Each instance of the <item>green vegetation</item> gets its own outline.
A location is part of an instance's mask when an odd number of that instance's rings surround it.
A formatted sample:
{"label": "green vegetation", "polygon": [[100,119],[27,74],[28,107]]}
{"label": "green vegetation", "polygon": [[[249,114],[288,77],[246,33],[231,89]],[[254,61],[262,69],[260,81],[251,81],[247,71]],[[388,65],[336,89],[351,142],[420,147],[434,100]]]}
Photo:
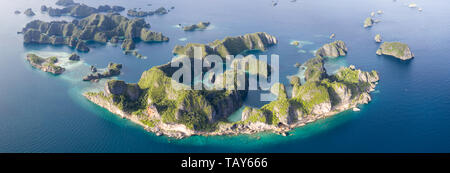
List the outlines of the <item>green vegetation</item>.
{"label": "green vegetation", "polygon": [[237,55],[242,53],[246,51],[253,50],[265,51],[268,47],[277,43],[276,38],[266,33],[260,32],[256,33],[253,33],[235,37],[227,37],[222,40],[217,40],[207,45],[203,44],[190,43],[185,46],[176,46],[173,51],[174,54],[181,55],[185,55],[192,58],[193,54],[192,47],[194,46],[201,47],[204,52],[204,56],[211,54],[215,54],[220,56],[224,58],[228,55]]}
{"label": "green vegetation", "polygon": [[373,19],[371,17],[367,17],[364,21],[364,27],[371,27],[373,24]]}
{"label": "green vegetation", "polygon": [[199,30],[206,29],[210,24],[210,22],[198,22],[200,23],[188,26],[183,27],[183,30],[186,31],[190,31]]}
{"label": "green vegetation", "polygon": [[58,62],[58,58],[54,56],[50,57],[47,59],[47,62],[53,64]]}
{"label": "green vegetation", "polygon": [[158,124],[160,121],[158,120],[147,119],[149,118],[140,120],[141,122],[151,128],[155,127],[157,123]]}
{"label": "green vegetation", "polygon": [[30,63],[33,66],[42,70],[46,72],[49,72],[55,74],[61,74],[65,69],[62,67],[54,64],[58,62],[58,58],[53,56],[53,57],[46,58],[42,58],[34,54],[27,54],[27,59]]}
{"label": "green vegetation", "polygon": [[308,60],[304,65],[306,68],[305,73],[305,77],[306,81],[319,81],[326,77],[326,71],[324,67],[324,60],[322,57],[318,56],[314,58]]}
{"label": "green vegetation", "polygon": [[[215,90],[211,91],[205,90],[176,90],[172,85],[172,79],[167,76],[172,74],[172,69],[166,65],[155,67],[143,73],[138,84],[140,88],[146,90],[148,98],[154,106],[155,105],[164,123],[180,123],[184,124],[189,128],[197,130],[206,131],[214,130],[217,123],[215,123],[212,116],[214,111],[216,110],[215,107],[221,106],[221,103],[229,97],[233,92],[229,90]],[[220,111],[226,111],[224,110],[216,109]],[[217,114],[220,112],[214,112]]]}
{"label": "green vegetation", "polygon": [[177,55],[184,55],[191,58],[194,58],[194,48],[196,47],[200,47],[202,51],[201,58],[203,58],[211,54],[215,54],[213,48],[209,47],[208,45],[196,43],[189,43],[185,46],[180,46],[178,45],[173,49],[173,53]]}
{"label": "green vegetation", "polygon": [[359,83],[359,71],[350,69],[351,68],[341,68],[334,76],[336,77],[338,81],[342,81],[348,84],[355,84]]}
{"label": "green vegetation", "polygon": [[260,122],[265,123],[270,123],[267,120],[266,113],[263,111],[259,109],[255,109],[250,107],[245,107],[243,111],[244,112],[248,113],[248,117],[244,121],[240,122],[244,124]]}
{"label": "green vegetation", "polygon": [[381,46],[381,47],[383,54],[385,54],[392,55],[397,57],[401,57],[405,55],[406,54],[404,53],[409,51],[409,49],[408,45],[403,43],[397,42],[384,42]]}
{"label": "green vegetation", "polygon": [[47,60],[44,58],[42,58],[34,54],[27,54],[27,59],[32,63],[37,64],[41,64]]}
{"label": "green vegetation", "polygon": [[298,91],[292,95],[294,95],[293,100],[294,98],[297,103],[300,103],[307,113],[310,113],[313,107],[316,105],[327,102],[330,102],[330,97],[328,91],[327,86],[321,85],[320,83],[316,82],[306,82],[304,85],[297,87],[296,91]]}
{"label": "green vegetation", "polygon": [[297,76],[292,76],[290,80],[290,83],[292,86],[301,85],[301,81],[299,77]]}

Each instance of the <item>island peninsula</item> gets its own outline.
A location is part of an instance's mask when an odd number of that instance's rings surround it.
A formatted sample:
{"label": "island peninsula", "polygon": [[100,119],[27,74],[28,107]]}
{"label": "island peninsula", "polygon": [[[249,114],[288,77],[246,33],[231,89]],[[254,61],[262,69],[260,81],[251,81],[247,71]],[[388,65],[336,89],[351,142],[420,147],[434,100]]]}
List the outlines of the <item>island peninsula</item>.
{"label": "island peninsula", "polygon": [[[367,104],[371,99],[369,93],[373,91],[379,79],[378,73],[374,71],[368,72],[362,71],[352,66],[342,68],[332,75],[328,75],[324,66],[325,57],[321,57],[319,54],[304,63],[305,77],[305,83],[293,82],[292,95],[288,96],[286,89],[283,84],[277,83],[272,87],[271,92],[278,90],[277,99],[259,108],[245,107],[243,111],[241,120],[236,122],[228,122],[228,117],[243,106],[243,101],[247,96],[248,90],[225,89],[219,90],[176,90],[173,85],[171,76],[179,68],[171,67],[171,63],[153,67],[143,73],[138,83],[128,83],[118,80],[108,81],[103,92],[88,92],[83,95],[92,102],[114,113],[141,125],[147,130],[159,135],[180,138],[196,135],[226,135],[249,134],[265,131],[271,131],[285,135],[293,128],[307,124],[321,118],[327,117],[349,109],[355,108],[360,104]],[[258,51],[264,51],[279,42],[275,37],[266,33],[260,32],[233,37],[229,37],[206,44],[191,43],[184,46],[176,46],[173,51],[175,55],[193,60],[193,47],[200,47],[204,56],[214,54],[223,58],[227,55],[237,55],[249,50]],[[228,75],[235,75],[240,72],[228,70],[214,77],[216,81],[221,81]],[[334,49],[323,49],[322,55],[334,55]],[[235,81],[233,86],[247,85]],[[345,48],[344,43],[339,42],[339,48]],[[222,86],[223,81],[214,83]]]}

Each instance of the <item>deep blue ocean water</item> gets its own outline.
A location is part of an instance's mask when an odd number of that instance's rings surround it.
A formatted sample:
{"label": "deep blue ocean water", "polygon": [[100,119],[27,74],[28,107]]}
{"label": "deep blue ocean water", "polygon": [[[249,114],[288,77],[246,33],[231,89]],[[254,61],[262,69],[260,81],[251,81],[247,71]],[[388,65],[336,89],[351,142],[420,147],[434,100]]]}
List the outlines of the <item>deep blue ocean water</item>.
{"label": "deep blue ocean water", "polygon": [[[171,39],[168,43],[154,44],[139,43],[136,48],[148,59],[139,59],[130,55],[123,55],[119,46],[95,44],[89,53],[81,53],[83,62],[69,64],[67,73],[59,76],[54,76],[32,68],[25,60],[26,52],[36,52],[42,55],[57,55],[64,56],[75,51],[65,46],[23,45],[22,35],[15,34],[28,22],[35,19],[49,20],[71,20],[71,17],[51,18],[39,11],[40,5],[54,6],[55,0],[26,0],[10,1],[2,0],[0,14],[0,152],[450,152],[450,57],[448,53],[450,46],[450,3],[446,0],[396,0],[362,0],[298,0],[294,2],[282,0],[274,8],[270,0],[148,0],[126,0],[78,1],[93,6],[103,4],[120,5],[130,8],[154,9],[161,6],[176,8],[166,15],[146,17],[147,21],[152,25],[152,30],[162,32]],[[276,36],[280,43],[265,53],[280,55],[280,79],[286,83],[286,76],[298,74],[298,69],[293,66],[297,62],[302,63],[313,56],[312,52],[325,43],[330,42],[329,35],[334,32],[337,39],[345,41],[349,49],[348,55],[327,63],[328,70],[351,64],[364,70],[378,70],[381,79],[372,97],[374,101],[360,107],[360,112],[347,111],[293,130],[293,136],[285,137],[269,133],[251,135],[206,137],[196,136],[180,140],[156,136],[127,120],[122,119],[91,103],[80,95],[83,91],[101,88],[101,83],[97,85],[79,81],[91,63],[104,69],[108,62],[124,63],[123,73],[117,78],[130,82],[137,82],[142,72],[156,65],[167,63],[172,58],[171,51],[175,45],[191,42],[206,43],[229,36],[233,36],[261,31]],[[408,61],[401,61],[391,57],[374,55],[378,46],[373,39],[376,33],[381,33],[384,41],[400,41],[408,44],[417,58]],[[183,32],[175,25],[196,23],[200,21],[209,21],[213,24],[207,31]],[[376,10],[383,10],[384,14],[374,16],[382,21],[369,29],[362,28],[363,20]],[[245,104],[254,106],[261,105],[258,94],[250,95]],[[37,16],[14,15],[15,10],[23,11],[31,6]],[[417,3],[424,11],[406,7],[411,2]],[[298,39],[304,46],[299,48],[289,44]]]}

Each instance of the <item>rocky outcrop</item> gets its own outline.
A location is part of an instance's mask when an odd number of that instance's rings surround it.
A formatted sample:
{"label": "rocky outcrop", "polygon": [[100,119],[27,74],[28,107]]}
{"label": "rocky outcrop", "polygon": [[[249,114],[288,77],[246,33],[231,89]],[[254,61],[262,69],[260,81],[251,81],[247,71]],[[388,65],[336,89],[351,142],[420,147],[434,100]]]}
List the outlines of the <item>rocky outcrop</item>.
{"label": "rocky outcrop", "polygon": [[67,6],[76,5],[79,3],[76,3],[72,0],[59,0],[54,4],[61,6]]}
{"label": "rocky outcrop", "polygon": [[117,13],[121,12],[125,10],[125,8],[121,6],[112,6],[112,7],[108,5],[100,5],[97,9],[98,12],[104,12]]}
{"label": "rocky outcrop", "polygon": [[90,81],[95,82],[103,78],[106,78],[119,75],[122,72],[120,71],[122,68],[122,64],[110,63],[109,62],[107,69],[103,73],[97,72],[97,70],[96,68],[91,66],[91,71],[92,73],[84,77],[83,76],[83,81]]}
{"label": "rocky outcrop", "polygon": [[202,30],[207,28],[210,24],[210,22],[200,22],[197,24],[195,24],[183,27],[183,30],[186,31]]}
{"label": "rocky outcrop", "polygon": [[43,58],[38,56],[34,54],[27,54],[27,60],[32,66],[41,70],[45,72],[47,72],[58,75],[58,74],[62,74],[65,70],[66,69],[55,64],[59,61],[58,60],[56,57]]}
{"label": "rocky outcrop", "polygon": [[168,13],[168,10],[163,7],[161,7],[155,10],[147,11],[138,11],[135,9],[130,9],[127,11],[127,15],[133,17],[144,17],[151,16],[156,14],[157,15],[163,15]]}
{"label": "rocky outcrop", "polygon": [[385,42],[381,44],[379,49],[376,52],[377,55],[387,55],[392,56],[399,59],[404,60],[408,60],[413,58],[414,56],[407,44],[402,43],[398,42]]}
{"label": "rocky outcrop", "polygon": [[163,15],[168,13],[168,10],[163,7],[161,7],[157,9],[153,12],[158,15]]}
{"label": "rocky outcrop", "polygon": [[88,41],[106,42],[114,38],[114,41],[118,41],[119,38],[130,39],[140,39],[145,42],[159,42],[168,41],[168,38],[158,32],[149,31],[150,25],[146,23],[144,19],[129,19],[118,14],[98,14],[96,13],[80,20],[74,20],[71,22],[61,21],[43,22],[45,21],[35,20],[30,22],[23,28],[22,33],[24,33],[24,43],[34,43],[58,45],[64,44],[74,48],[80,51],[89,51],[89,49],[85,42]]}
{"label": "rocky outcrop", "polygon": [[77,54],[76,53],[72,53],[69,57],[68,59],[74,61],[79,61],[80,60],[80,56]]}
{"label": "rocky outcrop", "polygon": [[194,56],[194,47],[200,47],[203,52],[203,56],[206,56],[210,54],[215,54],[220,56],[224,58],[228,55],[237,55],[249,50],[256,50],[265,51],[269,47],[277,44],[277,40],[275,37],[263,32],[256,32],[258,33],[246,34],[242,36],[231,37],[227,37],[222,40],[217,40],[212,43],[206,44],[198,44],[190,43],[185,46],[181,46],[177,45],[172,52],[178,55],[184,55],[193,58]]}
{"label": "rocky outcrop", "polygon": [[95,66],[91,65],[90,67],[90,71],[93,73],[97,72],[97,68]]}
{"label": "rocky outcrop", "polygon": [[101,5],[97,8],[88,6],[84,4],[80,4],[75,4],[69,5],[62,8],[54,8],[50,7],[45,11],[47,11],[49,16],[54,16],[52,17],[61,16],[70,16],[79,18],[83,18],[91,15],[95,13],[102,13],[100,12],[109,13],[118,13],[124,10],[124,8],[120,6],[114,6],[112,7],[108,5]]}
{"label": "rocky outcrop", "polygon": [[35,15],[35,13],[31,10],[33,9],[29,8],[25,10],[24,13],[26,15],[30,17]]}
{"label": "rocky outcrop", "polygon": [[[248,91],[246,90],[238,90],[237,87],[224,89],[202,90],[189,90],[177,89],[181,84],[174,83],[171,77],[178,68],[173,67],[169,64],[154,67],[149,70],[144,72],[136,86],[127,84],[127,89],[133,88],[142,92],[138,95],[130,90],[123,95],[124,84],[121,82],[116,83],[118,86],[109,86],[105,91],[104,95],[111,96],[115,105],[126,113],[137,112],[140,114],[138,120],[149,126],[154,126],[158,128],[151,130],[163,133],[169,133],[168,127],[172,127],[171,131],[177,131],[185,135],[200,134],[207,133],[217,128],[217,122],[226,118],[241,107]],[[215,46],[209,45],[203,45],[209,53],[218,52],[231,54],[238,53],[250,50],[266,50],[267,47],[277,43],[276,38],[264,33],[254,33],[236,37],[230,37],[214,43]],[[221,74],[215,77],[216,81],[223,81],[225,74]],[[238,87],[243,85],[235,78],[233,85]],[[231,71],[225,75],[238,75]],[[218,50],[213,50],[218,47],[222,48]],[[225,83],[215,82],[219,85]],[[283,87],[283,95],[286,95]],[[194,59],[189,58],[189,60],[194,61]],[[88,77],[86,80],[93,79]],[[185,49],[182,53],[186,53]],[[138,102],[131,100],[139,100]],[[155,116],[155,111],[158,116]],[[238,43],[238,45],[231,44]]]}
{"label": "rocky outcrop", "polygon": [[127,15],[133,17],[145,17],[154,15],[154,11],[138,11],[135,9],[130,9],[127,11]]}
{"label": "rocky outcrop", "polygon": [[124,81],[118,80],[109,80],[105,86],[105,92],[107,95],[111,95],[111,94],[115,95],[119,95],[124,93],[127,89],[127,85]]}
{"label": "rocky outcrop", "polygon": [[135,44],[133,40],[131,39],[125,39],[123,42],[121,47],[126,51],[127,51],[135,49]]}
{"label": "rocky outcrop", "polygon": [[107,82],[105,86],[105,92],[107,96],[113,95],[114,96],[119,96],[123,95],[124,96],[130,101],[135,101],[139,98],[142,91],[141,91],[140,87],[136,84],[128,84],[121,80],[111,80]]}
{"label": "rocky outcrop", "polygon": [[367,17],[364,21],[364,26],[363,24],[364,28],[365,28],[373,26],[374,21],[371,17]]}
{"label": "rocky outcrop", "polygon": [[353,65],[352,67],[341,68],[335,75],[329,76],[320,80],[308,81],[302,85],[294,84],[291,99],[283,94],[279,94],[277,100],[273,101],[259,109],[247,109],[243,111],[242,116],[244,123],[253,122],[260,122],[272,126],[274,130],[276,127],[285,126],[291,128],[303,125],[322,117],[327,117],[342,111],[354,108],[359,104],[367,104],[371,99],[369,93],[373,91],[379,78],[376,71],[368,72],[355,69]]}
{"label": "rocky outcrop", "polygon": [[40,8],[41,12],[46,12],[48,9],[48,7],[44,5],[43,4]]}
{"label": "rocky outcrop", "polygon": [[270,91],[270,92],[278,97],[281,96],[285,97],[287,96],[286,91],[286,89],[284,85],[280,83],[275,83],[275,84],[271,86]]}
{"label": "rocky outcrop", "polygon": [[374,38],[374,40],[378,43],[382,42],[382,39],[380,34],[377,34]]}
{"label": "rocky outcrop", "polygon": [[305,80],[308,81],[319,81],[327,77],[327,75],[326,71],[324,67],[324,60],[322,57],[318,56],[310,59],[302,65],[305,66]]}
{"label": "rocky outcrop", "polygon": [[317,56],[332,58],[335,58],[341,56],[345,56],[348,50],[345,43],[343,41],[339,40],[338,40],[331,43],[323,45],[322,47],[317,50],[316,55]]}
{"label": "rocky outcrop", "polygon": [[18,14],[22,13],[18,10],[14,11],[14,14]]}

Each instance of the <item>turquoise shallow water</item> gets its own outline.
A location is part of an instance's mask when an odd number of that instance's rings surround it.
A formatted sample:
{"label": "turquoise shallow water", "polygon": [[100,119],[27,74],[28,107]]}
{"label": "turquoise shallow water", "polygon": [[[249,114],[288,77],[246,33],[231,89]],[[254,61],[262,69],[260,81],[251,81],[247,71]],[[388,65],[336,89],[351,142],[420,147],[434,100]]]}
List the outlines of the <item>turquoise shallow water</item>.
{"label": "turquoise shallow water", "polygon": [[[423,13],[405,6],[408,0],[388,0],[372,1],[342,0],[338,2],[331,0],[317,1],[301,0],[294,3],[280,0],[279,5],[272,7],[270,0],[222,0],[218,1],[198,0],[194,2],[182,0],[152,1],[153,7],[144,6],[150,2],[144,0],[122,1],[78,1],[94,6],[101,4],[122,5],[128,8],[141,7],[146,9],[162,6],[176,6],[168,15],[147,17],[153,30],[162,32],[170,38],[170,42],[158,44],[139,43],[136,48],[148,59],[140,59],[123,54],[118,46],[97,44],[89,53],[80,53],[83,61],[78,64],[68,64],[69,70],[61,76],[53,76],[32,68],[26,63],[24,55],[28,52],[62,55],[70,54],[74,51],[66,46],[22,45],[22,36],[16,34],[26,23],[34,19],[51,20],[71,20],[70,17],[51,18],[39,12],[40,4],[53,5],[55,0],[47,1],[36,0],[28,1],[3,2],[0,12],[0,39],[0,82],[0,152],[450,152],[450,69],[450,62],[447,50],[450,46],[450,20],[449,3],[445,0],[414,0],[423,9]],[[280,44],[268,50],[267,54],[280,54],[280,81],[288,83],[286,76],[299,74],[294,64],[303,62],[312,57],[312,52],[329,41],[329,34],[336,33],[336,39],[344,40],[349,48],[348,56],[328,61],[326,67],[330,73],[341,66],[352,64],[364,70],[377,70],[381,78],[370,104],[361,106],[361,112],[347,111],[332,117],[295,129],[292,136],[284,137],[269,133],[250,135],[205,137],[197,136],[179,140],[156,136],[127,120],[122,119],[87,101],[80,94],[85,91],[101,89],[102,85],[83,82],[79,80],[91,64],[104,68],[108,62],[124,63],[123,73],[117,78],[131,82],[137,82],[142,72],[152,67],[170,61],[172,48],[177,44],[192,42],[206,43],[229,36],[262,31],[277,36]],[[387,57],[374,55],[378,45],[372,40],[376,33],[381,33],[385,41],[401,41],[409,44],[417,58],[406,62]],[[185,32],[175,27],[178,23],[186,24],[210,21],[213,27],[205,31]],[[376,17],[382,20],[371,29],[362,29],[362,21],[372,12],[381,9],[385,13]],[[250,93],[245,103],[251,106],[261,106],[258,93]],[[31,6],[37,15],[31,18],[13,13],[17,9],[22,11]],[[294,39],[303,43],[298,47],[290,44]]]}

